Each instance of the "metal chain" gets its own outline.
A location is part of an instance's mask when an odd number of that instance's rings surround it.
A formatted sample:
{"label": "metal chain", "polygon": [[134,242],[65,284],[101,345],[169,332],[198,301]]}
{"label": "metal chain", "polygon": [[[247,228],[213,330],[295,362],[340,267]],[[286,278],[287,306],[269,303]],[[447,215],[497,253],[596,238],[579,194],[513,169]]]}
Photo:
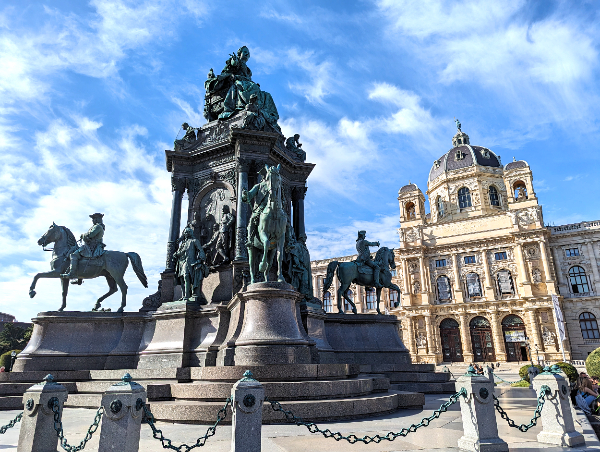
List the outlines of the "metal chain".
{"label": "metal chain", "polygon": [[7,430],[13,427],[19,422],[21,421],[24,412],[20,412],[14,419],[10,421],[7,425],[0,427],[0,434],[5,434]]}
{"label": "metal chain", "polygon": [[541,417],[541,412],[545,402],[545,397],[551,394],[551,390],[547,385],[543,385],[540,389],[540,393],[538,397],[538,401],[536,409],[534,415],[529,424],[525,424],[517,425],[513,420],[509,418],[506,412],[500,406],[498,398],[495,396],[493,396],[494,400],[494,405],[496,409],[501,415],[502,419],[506,420],[509,426],[519,429],[522,432],[527,432],[531,428],[537,424],[537,420]]}
{"label": "metal chain", "polygon": [[383,436],[380,435],[359,437],[353,434],[345,436],[338,432],[332,432],[328,429],[322,430],[314,423],[310,422],[306,422],[301,418],[297,417],[290,411],[284,410],[279,402],[270,400],[266,397],[264,401],[270,403],[273,410],[274,411],[283,413],[287,422],[294,423],[299,426],[306,426],[311,433],[320,433],[326,438],[332,438],[338,441],[345,440],[352,444],[359,442],[367,444],[374,443],[379,443],[384,440],[393,441],[399,437],[404,437],[411,433],[415,432],[418,428],[427,426],[435,419],[439,418],[441,414],[447,411],[450,406],[458,402],[460,397],[467,397],[467,392],[465,388],[460,388],[462,389],[450,397],[449,401],[442,404],[438,410],[435,410],[431,416],[424,418],[417,424],[412,424],[410,427],[401,429],[399,432],[390,432]]}
{"label": "metal chain", "polygon": [[492,372],[494,376],[503,382],[509,384],[513,384],[518,383],[522,381],[526,381],[523,379],[521,379],[517,381],[510,382],[505,380],[499,376],[494,372]]}
{"label": "metal chain", "polygon": [[104,407],[100,406],[97,411],[93,422],[89,428],[84,438],[80,443],[79,446],[73,446],[69,445],[67,440],[64,436],[64,432],[61,419],[60,406],[58,399],[54,397],[50,401],[52,410],[54,414],[54,428],[56,431],[62,448],[68,452],[77,452],[83,450],[88,442],[99,427],[102,416],[104,412]]}
{"label": "metal chain", "polygon": [[213,426],[209,427],[205,435],[198,438],[195,444],[190,446],[186,444],[182,444],[179,446],[172,445],[172,440],[165,438],[161,430],[156,428],[155,424],[156,420],[145,403],[143,406],[146,418],[144,419],[146,423],[148,423],[152,430],[153,434],[153,438],[158,439],[162,444],[162,448],[173,450],[187,452],[195,448],[204,446],[209,437],[215,436],[217,425],[227,417],[227,410],[232,401],[231,397],[226,400],[224,407],[219,410],[217,414],[217,419]]}

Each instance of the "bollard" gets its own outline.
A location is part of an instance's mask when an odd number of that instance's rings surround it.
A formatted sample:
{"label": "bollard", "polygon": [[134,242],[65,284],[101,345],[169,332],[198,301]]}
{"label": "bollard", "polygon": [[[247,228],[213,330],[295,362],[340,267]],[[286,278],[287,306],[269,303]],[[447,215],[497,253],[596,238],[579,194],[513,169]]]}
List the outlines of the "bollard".
{"label": "bollard", "polygon": [[67,399],[68,395],[67,389],[63,386],[54,382],[53,376],[49,374],[44,378],[42,382],[34,385],[27,390],[23,396],[24,410],[20,431],[17,452],[56,452],[58,444],[58,436],[54,426],[54,415],[52,408],[55,399],[59,402],[61,417],[64,403]]}
{"label": "bollard", "polygon": [[246,371],[243,378],[236,382],[231,391],[232,397],[233,418],[232,421],[232,447],[231,452],[261,452],[261,442],[262,410],[264,398],[264,388],[257,380],[253,379],[251,371]]}
{"label": "bollard", "polygon": [[533,383],[534,379],[538,376],[540,372],[539,368],[532,366],[530,366],[527,370],[528,375],[530,383]]}
{"label": "bollard", "polygon": [[127,373],[122,377],[122,381],[111,386],[104,394],[102,398],[102,406],[104,407],[98,452],[137,452],[139,448],[140,434],[143,409],[146,399],[146,392],[144,387],[132,381],[131,375]]}
{"label": "bollard", "polygon": [[458,442],[459,449],[475,452],[508,452],[508,444],[498,437],[498,432],[493,398],[494,384],[488,377],[476,375],[472,366],[470,366],[467,373],[457,379],[455,387],[457,392],[464,387],[467,391],[467,398],[461,398],[460,403],[464,433]]}
{"label": "bollard", "polygon": [[492,383],[496,382],[494,380],[493,368],[489,366],[485,366],[487,367],[484,370],[484,376],[486,376]]}
{"label": "bollard", "polygon": [[553,366],[552,370],[547,367],[533,381],[533,386],[539,396],[541,385],[547,385],[550,389],[550,393],[546,395],[545,402],[541,412],[542,430],[537,436],[538,442],[570,447],[586,443],[583,435],[575,430],[570,399],[570,393],[568,381],[563,375],[559,374],[560,370],[557,366]]}

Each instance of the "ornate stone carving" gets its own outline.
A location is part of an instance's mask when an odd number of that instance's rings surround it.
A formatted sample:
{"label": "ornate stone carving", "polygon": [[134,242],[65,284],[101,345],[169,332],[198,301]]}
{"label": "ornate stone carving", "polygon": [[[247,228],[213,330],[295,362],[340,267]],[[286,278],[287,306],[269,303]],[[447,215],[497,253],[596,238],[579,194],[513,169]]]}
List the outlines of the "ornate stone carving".
{"label": "ornate stone carving", "polygon": [[418,237],[418,228],[416,227],[412,228],[411,228],[406,231],[406,240],[409,242],[413,242],[417,241]]}
{"label": "ornate stone carving", "polygon": [[427,346],[427,342],[426,335],[423,333],[421,332],[417,334],[416,339],[416,343],[418,348],[424,348]]}
{"label": "ornate stone carving", "polygon": [[143,307],[139,310],[142,312],[149,311],[155,311],[161,306],[161,302],[162,280],[158,280],[158,288],[157,292],[143,299]]}
{"label": "ornate stone carving", "polygon": [[545,346],[554,346],[555,344],[555,333],[551,332],[546,326],[542,326],[542,334],[543,342]]}
{"label": "ornate stone carving", "polygon": [[184,191],[187,186],[187,182],[186,178],[182,177],[177,177],[174,175],[172,175],[171,180],[172,187],[172,191],[178,191],[181,193],[185,192]]}
{"label": "ornate stone carving", "polygon": [[532,282],[536,284],[538,284],[542,282],[542,276],[541,272],[538,268],[534,268],[532,271]]}
{"label": "ornate stone carving", "polygon": [[419,294],[421,291],[421,286],[419,281],[414,281],[413,284],[413,294]]}

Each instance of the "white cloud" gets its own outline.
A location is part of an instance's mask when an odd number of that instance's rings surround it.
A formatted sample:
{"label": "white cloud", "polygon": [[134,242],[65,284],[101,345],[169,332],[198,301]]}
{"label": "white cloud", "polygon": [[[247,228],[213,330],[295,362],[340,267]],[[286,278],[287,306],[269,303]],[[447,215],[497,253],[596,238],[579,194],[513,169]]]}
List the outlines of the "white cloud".
{"label": "white cloud", "polygon": [[290,88],[303,94],[308,101],[313,104],[322,104],[325,97],[332,93],[331,88],[334,84],[334,66],[331,61],[325,60],[317,63],[315,53],[311,51],[305,51],[301,52],[294,48],[287,51],[287,60],[295,64],[305,72],[309,80],[305,82],[289,82]]}

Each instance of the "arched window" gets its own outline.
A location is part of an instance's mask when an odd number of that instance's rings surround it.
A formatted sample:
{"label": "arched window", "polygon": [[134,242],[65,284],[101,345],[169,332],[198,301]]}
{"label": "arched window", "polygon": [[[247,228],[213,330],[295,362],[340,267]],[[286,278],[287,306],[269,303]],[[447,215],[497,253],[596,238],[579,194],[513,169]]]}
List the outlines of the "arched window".
{"label": "arched window", "polygon": [[470,207],[472,206],[470,192],[468,188],[466,187],[462,187],[458,192],[459,207],[462,209],[465,208]]}
{"label": "arched window", "polygon": [[366,297],[366,306],[367,310],[372,310],[376,309],[376,292],[375,288],[369,287],[365,289]]}
{"label": "arched window", "polygon": [[499,197],[498,192],[495,186],[493,186],[493,185],[489,187],[489,196],[490,204],[493,206],[500,206],[500,201]]}
{"label": "arched window", "polygon": [[[346,292],[346,297],[352,301],[354,302],[354,294],[352,290],[350,289],[349,288]],[[344,301],[345,311],[349,311],[353,308],[351,306],[345,298]]]}
{"label": "arched window", "polygon": [[436,203],[437,204],[438,214],[440,218],[444,216],[445,212],[444,207],[444,202],[440,195],[439,197],[438,195]]}
{"label": "arched window", "polygon": [[582,267],[578,266],[573,266],[569,271],[569,278],[572,290],[572,293],[576,294],[589,292],[589,287],[585,271]]}
{"label": "arched window", "polygon": [[596,318],[594,314],[587,312],[583,312],[585,313],[580,314],[579,319],[582,335],[584,339],[600,339],[600,334]]}
{"label": "arched window", "polygon": [[459,325],[457,321],[451,318],[445,318],[440,324],[440,329],[459,328]]}
{"label": "arched window", "polygon": [[406,216],[408,220],[412,220],[416,219],[416,214],[415,207],[414,203],[410,202],[409,201],[406,205],[405,209],[406,211]]}
{"label": "arched window", "polygon": [[448,301],[452,299],[452,297],[449,278],[444,275],[437,277],[437,283],[438,301]]}
{"label": "arched window", "polygon": [[331,293],[327,292],[324,295],[323,299],[323,303],[325,312],[332,312],[332,308]]}
{"label": "arched window", "polygon": [[498,289],[501,296],[510,295],[514,295],[514,288],[512,276],[509,270],[500,270],[497,274],[497,279]]}
{"label": "arched window", "polygon": [[516,201],[523,201],[527,199],[528,199],[527,193],[527,189],[525,183],[522,181],[516,181],[513,185],[514,197]]}
{"label": "arched window", "polygon": [[480,279],[477,273],[468,273],[466,277],[466,281],[467,289],[469,297],[481,297],[482,293]]}

